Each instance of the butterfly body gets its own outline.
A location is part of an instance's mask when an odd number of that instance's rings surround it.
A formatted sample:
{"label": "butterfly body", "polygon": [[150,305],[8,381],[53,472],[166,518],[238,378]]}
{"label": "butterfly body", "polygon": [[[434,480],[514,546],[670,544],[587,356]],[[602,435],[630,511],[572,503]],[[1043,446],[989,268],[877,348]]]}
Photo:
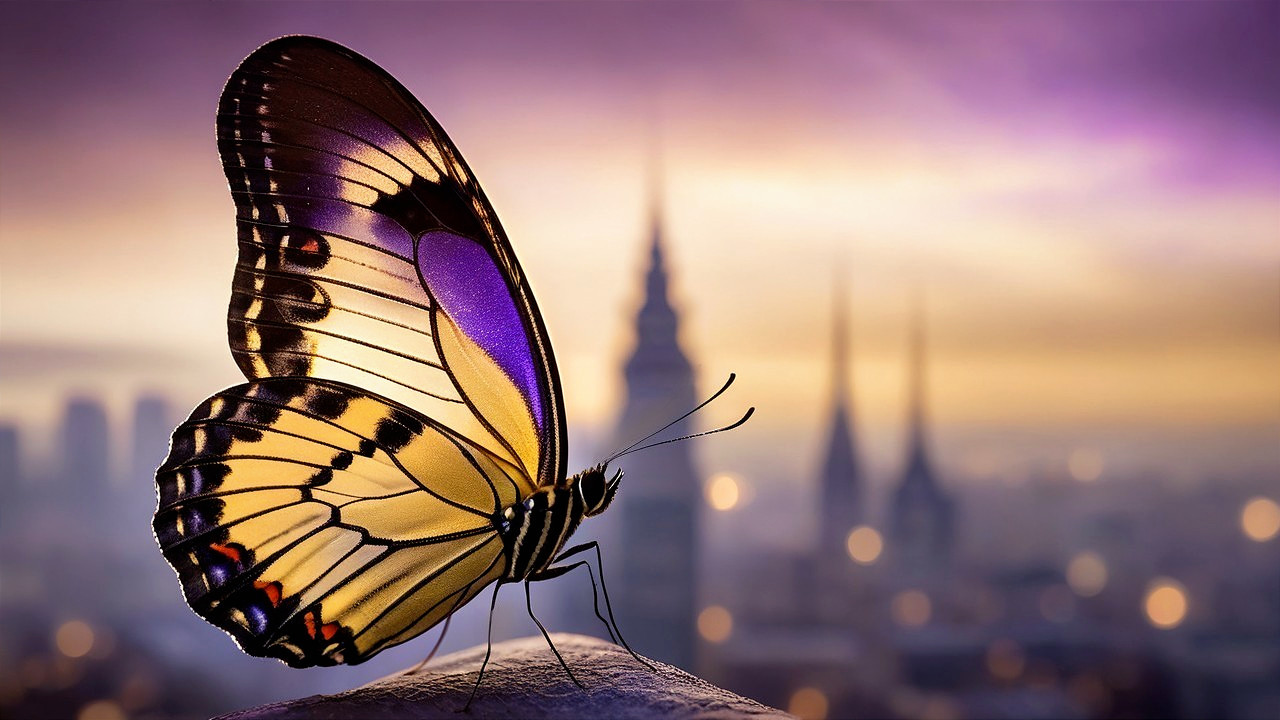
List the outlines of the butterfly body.
{"label": "butterfly body", "polygon": [[534,578],[548,570],[565,543],[585,517],[597,515],[605,510],[612,500],[622,474],[618,473],[612,481],[605,482],[604,466],[597,466],[576,475],[556,487],[541,489],[519,504],[511,506],[504,512],[502,536],[507,555],[507,566],[503,578],[508,583]]}

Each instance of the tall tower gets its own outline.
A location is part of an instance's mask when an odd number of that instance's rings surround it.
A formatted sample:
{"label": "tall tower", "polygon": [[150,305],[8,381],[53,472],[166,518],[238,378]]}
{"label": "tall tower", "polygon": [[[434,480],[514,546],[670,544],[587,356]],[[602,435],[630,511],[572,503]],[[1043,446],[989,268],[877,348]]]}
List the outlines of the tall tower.
{"label": "tall tower", "polygon": [[62,460],[60,484],[64,487],[73,488],[82,498],[96,496],[107,492],[111,476],[109,450],[109,430],[105,408],[98,399],[87,397],[74,397],[67,402],[58,449]]}
{"label": "tall tower", "polygon": [[14,511],[21,512],[21,506],[25,491],[21,477],[21,467],[18,427],[7,423],[0,423],[0,497],[6,498],[5,506],[0,508],[0,536],[4,535],[13,524],[15,515]]}
{"label": "tall tower", "polygon": [[903,476],[892,498],[890,529],[893,543],[889,546],[899,566],[908,572],[940,568],[949,560],[954,530],[954,503],[939,485],[929,456],[926,432],[926,371],[924,319],[920,301],[916,300],[912,309],[909,357],[907,454]]}
{"label": "tall tower", "polygon": [[[629,640],[639,653],[691,670],[695,661],[695,631],[698,524],[701,482],[688,444],[681,441],[628,456],[617,464],[627,472],[615,502],[619,506],[623,570],[618,577],[625,584],[619,620]],[[696,405],[693,373],[690,362],[678,343],[678,316],[670,301],[660,212],[656,198],[652,208],[649,264],[644,281],[644,297],[636,319],[636,343],[624,367],[626,400],[614,434],[614,446],[620,448],[658,428]],[[673,437],[691,432],[688,419],[675,424],[662,437]]]}
{"label": "tall tower", "polygon": [[17,426],[7,423],[0,423],[0,496],[11,497],[11,493],[17,492],[22,484],[21,477],[21,465],[19,453],[19,434]]}
{"label": "tall tower", "polygon": [[166,398],[157,394],[145,394],[137,397],[134,408],[132,444],[129,484],[141,484],[149,490],[156,469],[165,458],[168,448],[170,435],[176,424],[173,420],[170,406]]}
{"label": "tall tower", "polygon": [[820,554],[843,557],[846,535],[864,518],[863,494],[855,444],[852,413],[849,403],[850,396],[847,301],[843,282],[837,276],[833,306],[832,364],[832,415],[829,424],[829,438],[820,476],[822,502],[820,524]]}

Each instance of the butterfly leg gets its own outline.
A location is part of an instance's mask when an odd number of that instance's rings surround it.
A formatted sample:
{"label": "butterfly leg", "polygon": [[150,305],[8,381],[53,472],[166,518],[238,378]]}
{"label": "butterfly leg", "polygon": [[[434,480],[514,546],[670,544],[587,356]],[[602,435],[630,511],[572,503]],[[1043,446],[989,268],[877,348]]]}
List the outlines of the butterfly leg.
{"label": "butterfly leg", "polygon": [[580,688],[585,688],[576,678],[556,648],[543,624],[537,619],[532,610],[530,590],[530,584],[527,580],[524,585],[526,597],[526,604],[529,615],[542,633],[559,662],[573,683]]}
{"label": "butterfly leg", "polygon": [[[445,617],[445,621],[438,639],[429,653],[421,662],[405,673],[406,676],[411,676],[417,674],[434,656],[439,649],[448,630],[453,610]],[[456,603],[454,609],[456,611]]]}
{"label": "butterfly leg", "polygon": [[[569,557],[590,550],[594,550],[596,557],[596,562],[600,577],[600,585],[605,601],[606,612],[613,626],[611,637],[616,633],[618,643],[627,650],[630,655],[647,668],[656,672],[656,668],[635,652],[624,639],[613,613],[605,581],[602,563],[602,555],[597,541],[591,541],[570,548],[555,558],[554,562],[560,562]],[[594,590],[594,577],[593,579],[593,592]]]}
{"label": "butterfly leg", "polygon": [[549,580],[563,575],[580,566],[586,567],[592,584],[594,613],[604,626],[612,642],[619,643],[612,627],[601,612],[599,604],[599,594],[593,571],[588,561],[582,560],[566,566],[553,567],[531,576],[529,581],[540,581]]}
{"label": "butterfly leg", "polygon": [[503,584],[503,580],[499,580],[495,585],[494,592],[492,596],[488,625],[488,637],[485,656],[483,661],[473,690],[467,702],[460,712],[466,712],[474,699],[478,690],[484,672],[491,655],[492,637],[492,621],[496,606],[496,600],[499,590]]}

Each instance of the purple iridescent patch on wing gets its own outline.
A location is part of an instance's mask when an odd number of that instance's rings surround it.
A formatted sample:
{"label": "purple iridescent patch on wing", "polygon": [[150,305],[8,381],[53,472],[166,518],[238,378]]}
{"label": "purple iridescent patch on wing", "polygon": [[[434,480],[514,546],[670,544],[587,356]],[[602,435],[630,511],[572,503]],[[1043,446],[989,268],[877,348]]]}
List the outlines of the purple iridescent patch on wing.
{"label": "purple iridescent patch on wing", "polygon": [[418,266],[431,294],[462,332],[486,352],[514,383],[526,399],[538,428],[543,428],[543,411],[531,345],[521,316],[502,273],[482,246],[474,241],[447,231],[433,231],[422,235],[417,250]]}

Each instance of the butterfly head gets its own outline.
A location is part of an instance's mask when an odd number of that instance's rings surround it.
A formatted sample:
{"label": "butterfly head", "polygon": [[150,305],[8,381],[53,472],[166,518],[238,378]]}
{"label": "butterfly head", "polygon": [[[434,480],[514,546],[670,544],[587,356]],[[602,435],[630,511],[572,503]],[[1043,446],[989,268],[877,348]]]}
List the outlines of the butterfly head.
{"label": "butterfly head", "polygon": [[600,514],[609,506],[613,499],[623,474],[621,470],[617,471],[611,479],[607,479],[605,474],[607,469],[605,465],[598,465],[582,472],[570,480],[570,484],[575,492],[580,496],[584,504],[584,514],[589,517]]}

